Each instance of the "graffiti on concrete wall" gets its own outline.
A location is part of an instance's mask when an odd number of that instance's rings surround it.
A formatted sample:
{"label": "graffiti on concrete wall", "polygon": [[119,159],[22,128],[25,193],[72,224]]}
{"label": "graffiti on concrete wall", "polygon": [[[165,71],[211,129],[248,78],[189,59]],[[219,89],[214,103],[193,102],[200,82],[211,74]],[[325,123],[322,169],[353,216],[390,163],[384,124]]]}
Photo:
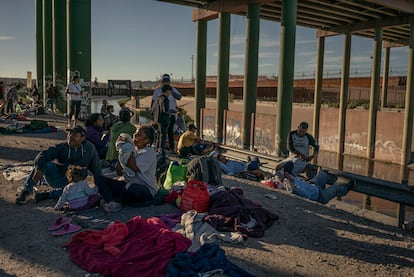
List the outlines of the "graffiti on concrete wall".
{"label": "graffiti on concrete wall", "polygon": [[397,146],[397,144],[393,141],[388,140],[383,142],[382,140],[377,140],[375,143],[375,147],[376,151],[381,152],[379,153],[391,155],[392,158],[394,159],[398,159],[401,157],[402,153],[403,152],[401,148]]}
{"label": "graffiti on concrete wall", "polygon": [[215,116],[211,115],[204,115],[203,118],[203,124],[202,133],[203,139],[211,141],[215,141],[216,140],[215,131]]}
{"label": "graffiti on concrete wall", "polygon": [[226,139],[225,143],[228,145],[233,146],[241,146],[241,124],[239,120],[229,119],[228,119],[226,123]]}
{"label": "graffiti on concrete wall", "polygon": [[270,128],[257,128],[256,126],[255,131],[255,136],[254,147],[258,152],[268,154],[274,154],[274,141],[272,138],[271,132]]}

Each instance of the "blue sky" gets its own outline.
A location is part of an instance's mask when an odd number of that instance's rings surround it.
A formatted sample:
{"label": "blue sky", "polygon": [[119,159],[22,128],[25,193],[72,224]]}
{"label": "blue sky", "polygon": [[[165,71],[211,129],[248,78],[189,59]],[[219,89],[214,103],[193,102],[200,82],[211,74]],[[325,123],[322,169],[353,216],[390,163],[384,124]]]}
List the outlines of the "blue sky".
{"label": "blue sky", "polygon": [[[192,8],[150,0],[92,0],[92,76],[104,83],[108,79],[154,80],[164,72],[172,73],[172,79],[191,79],[192,57],[195,52],[196,24],[191,21]],[[26,71],[32,71],[35,77],[35,39],[34,0],[0,0],[0,77],[26,77]],[[277,75],[279,62],[279,41],[280,25],[276,22],[260,20],[259,75]],[[315,68],[316,44],[315,30],[297,27],[295,71],[297,76],[313,74]],[[230,74],[244,74],[245,27],[245,18],[241,16],[231,16],[231,41]],[[372,45],[371,40],[353,36],[351,54],[351,72],[369,72],[371,67]],[[339,72],[341,67],[343,36],[326,38],[324,71]],[[217,74],[217,20],[208,22],[207,75]],[[391,49],[391,67],[394,72],[405,72],[407,67],[407,46]]]}

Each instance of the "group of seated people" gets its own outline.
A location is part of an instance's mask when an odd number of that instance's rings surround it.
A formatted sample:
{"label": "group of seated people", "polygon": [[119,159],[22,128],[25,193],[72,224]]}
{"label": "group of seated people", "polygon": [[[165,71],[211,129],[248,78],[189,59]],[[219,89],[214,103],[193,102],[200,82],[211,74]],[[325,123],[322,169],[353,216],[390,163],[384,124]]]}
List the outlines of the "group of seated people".
{"label": "group of seated people", "polygon": [[[104,126],[104,120],[102,114],[92,114],[86,125],[86,129],[79,125],[67,130],[67,140],[39,153],[34,160],[34,168],[25,182],[18,190],[16,204],[24,204],[37,185],[45,178],[48,184],[55,189],[45,192],[34,193],[36,202],[48,198],[56,199],[61,198],[55,208],[60,210],[63,206],[63,202],[67,203],[71,209],[84,209],[96,204],[98,192],[101,198],[100,203],[107,212],[118,212],[125,204],[134,206],[149,205],[159,189],[156,177],[157,163],[156,142],[159,137],[159,131],[155,123],[141,126],[137,129],[134,125],[130,123],[131,113],[127,110],[120,110],[119,119],[110,129],[110,136]],[[282,181],[287,180],[292,191],[297,194],[321,203],[326,203],[336,196],[342,196],[352,189],[353,184],[342,185],[334,184],[326,188],[329,177],[327,173],[322,170],[313,179],[306,181],[293,175],[288,168],[295,165],[290,161],[277,170],[275,177]],[[249,158],[247,162],[229,160],[221,153],[214,151],[209,155],[219,160],[222,171],[226,174],[238,176],[244,171],[259,179],[263,178],[264,173],[260,168],[261,163],[257,157]],[[195,135],[196,125],[190,124],[187,130],[179,139],[178,148],[179,155],[206,155],[211,150],[200,138]],[[122,180],[114,179],[102,175],[101,159],[105,156],[108,161],[115,161],[114,168],[118,176],[123,176]],[[87,169],[93,174],[97,189],[93,190],[85,183]]]}

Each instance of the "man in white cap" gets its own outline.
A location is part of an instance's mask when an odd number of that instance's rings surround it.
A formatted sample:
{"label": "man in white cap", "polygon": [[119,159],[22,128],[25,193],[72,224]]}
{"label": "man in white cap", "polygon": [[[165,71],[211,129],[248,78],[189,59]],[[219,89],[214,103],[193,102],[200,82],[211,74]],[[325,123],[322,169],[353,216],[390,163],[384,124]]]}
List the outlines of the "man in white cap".
{"label": "man in white cap", "polygon": [[[177,108],[176,100],[180,100],[182,97],[181,93],[175,88],[173,86],[169,98],[169,118],[170,120],[168,130],[168,139],[170,147],[170,152],[175,152],[174,150],[175,146],[174,141],[174,126],[176,118]],[[162,94],[163,94],[162,89],[163,85],[170,85],[170,80],[171,82],[170,75],[168,74],[163,74],[162,78],[162,82],[160,86],[155,89],[152,97],[151,106],[151,110],[153,107],[153,105],[156,99]]]}

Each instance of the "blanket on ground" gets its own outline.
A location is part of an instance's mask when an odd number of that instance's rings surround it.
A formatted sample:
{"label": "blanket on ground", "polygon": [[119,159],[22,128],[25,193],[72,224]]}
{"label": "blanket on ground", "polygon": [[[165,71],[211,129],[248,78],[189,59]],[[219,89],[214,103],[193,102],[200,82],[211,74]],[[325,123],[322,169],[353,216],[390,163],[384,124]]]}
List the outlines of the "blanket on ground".
{"label": "blanket on ground", "polygon": [[192,244],[188,251],[195,252],[200,249],[201,246],[207,243],[219,242],[220,241],[235,243],[243,243],[244,239],[242,234],[239,232],[220,232],[215,229],[209,224],[203,220],[207,213],[199,213],[195,210],[191,210],[184,213],[181,217],[181,224],[177,225],[174,229],[179,233],[191,240]]}
{"label": "blanket on ground", "polygon": [[167,277],[176,277],[199,276],[211,276],[215,273],[223,273],[229,276],[236,277],[251,277],[254,276],[229,261],[225,255],[224,250],[220,249],[217,244],[204,244],[192,257],[189,252],[178,253],[175,258],[170,261],[167,271]]}
{"label": "blanket on ground", "polygon": [[274,221],[278,220],[278,215],[274,214],[263,208],[260,204],[248,199],[243,196],[243,191],[239,188],[233,188],[227,191],[218,192],[211,196],[210,201],[210,208],[208,214],[204,220],[212,225],[217,231],[239,231],[244,234],[253,237],[260,237],[264,236],[264,232],[273,225]]}
{"label": "blanket on ground", "polygon": [[[161,276],[165,276],[167,266],[170,259],[180,252],[185,251],[191,246],[191,241],[179,234],[170,230],[162,221],[155,217],[144,219],[139,215],[129,220],[126,224],[118,222],[102,231],[88,230],[77,234],[73,236],[70,242],[64,245],[68,250],[71,258],[76,264],[89,272],[94,272],[115,277],[118,276],[141,276],[146,277]],[[112,236],[117,237],[117,242],[111,242],[108,240]]]}
{"label": "blanket on ground", "polygon": [[6,180],[11,181],[18,181],[27,178],[32,170],[34,169],[33,165],[6,165],[8,166],[4,166],[0,167],[0,170],[3,170],[3,174]]}

